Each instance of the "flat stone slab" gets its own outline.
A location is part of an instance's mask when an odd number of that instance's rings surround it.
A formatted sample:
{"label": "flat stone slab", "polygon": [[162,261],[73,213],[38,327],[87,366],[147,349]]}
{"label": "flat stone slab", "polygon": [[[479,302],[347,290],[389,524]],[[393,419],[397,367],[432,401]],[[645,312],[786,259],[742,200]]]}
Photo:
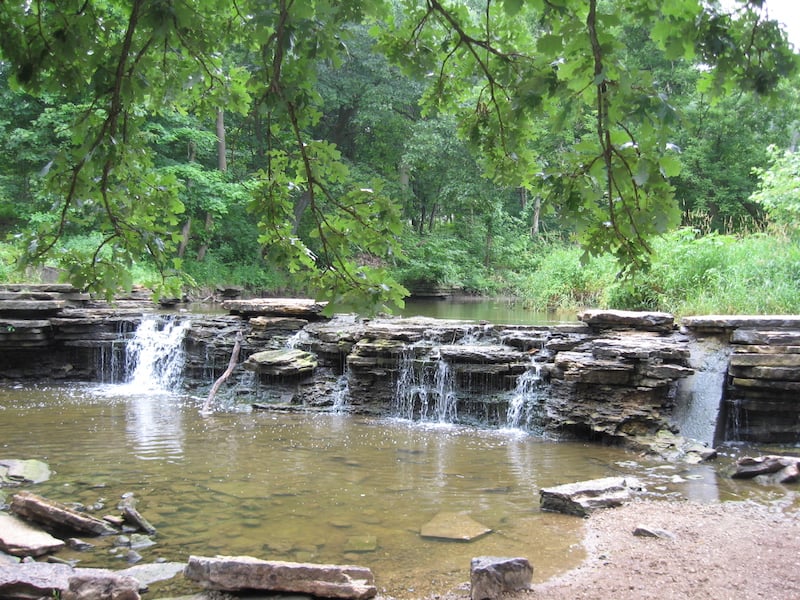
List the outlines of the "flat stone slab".
{"label": "flat stone slab", "polygon": [[594,510],[619,506],[631,499],[630,490],[628,482],[625,478],[617,477],[611,477],[579,482],[540,489],[540,506],[542,510],[562,513],[585,517]]}
{"label": "flat stone slab", "polygon": [[65,542],[52,536],[48,533],[38,529],[23,520],[6,513],[0,513],[0,550],[12,555],[21,557],[30,556],[39,556],[60,550],[65,546]]}
{"label": "flat stone slab", "polygon": [[468,515],[455,512],[441,512],[434,516],[432,520],[422,526],[420,531],[420,535],[425,538],[429,538],[470,542],[487,534],[492,532],[492,529],[480,523],[473,519]]}
{"label": "flat stone slab", "polygon": [[182,573],[186,565],[181,562],[167,562],[165,563],[158,563],[138,564],[120,571],[116,571],[116,575],[123,576],[132,577],[138,581],[143,588],[155,582],[169,580]]}
{"label": "flat stone slab", "polygon": [[313,299],[295,298],[258,298],[243,300],[228,300],[223,302],[223,308],[233,314],[247,315],[278,316],[294,317],[308,319],[317,319],[322,318],[322,313],[328,302],[319,302]]}
{"label": "flat stone slab", "polygon": [[704,315],[702,316],[689,316],[682,318],[681,323],[684,327],[703,330],[724,330],[744,328],[749,329],[800,329],[800,315]]}
{"label": "flat stone slab", "polygon": [[33,459],[28,460],[10,459],[0,459],[0,486],[9,485],[34,484],[46,481],[50,478],[51,473],[48,465],[41,461]]}
{"label": "flat stone slab", "polygon": [[229,556],[205,557],[191,556],[184,572],[185,577],[207,589],[232,592],[246,590],[300,593],[325,598],[339,598],[360,600],[374,597],[377,593],[372,571],[365,567],[346,565],[333,565],[279,561],[268,561],[246,556],[233,557]]}
{"label": "flat stone slab", "polygon": [[671,313],[592,309],[581,312],[578,316],[579,320],[594,328],[607,329],[634,329],[648,331],[671,331],[674,326],[674,317]]}

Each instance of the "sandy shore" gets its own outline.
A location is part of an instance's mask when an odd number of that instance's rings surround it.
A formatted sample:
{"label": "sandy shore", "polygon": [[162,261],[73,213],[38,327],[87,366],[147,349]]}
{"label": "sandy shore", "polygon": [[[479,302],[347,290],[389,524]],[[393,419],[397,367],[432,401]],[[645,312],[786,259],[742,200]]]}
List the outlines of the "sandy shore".
{"label": "sandy shore", "polygon": [[[533,586],[532,590],[508,595],[507,600],[608,599],[681,599],[746,600],[750,599],[791,600],[800,599],[800,513],[773,509],[752,503],[720,503],[704,504],[687,501],[670,501],[638,500],[619,508],[598,511],[585,520],[584,543],[588,556],[580,567],[554,579]],[[634,536],[633,531],[640,526],[664,530],[672,537],[660,538]],[[446,600],[469,597],[468,586],[440,597]]]}

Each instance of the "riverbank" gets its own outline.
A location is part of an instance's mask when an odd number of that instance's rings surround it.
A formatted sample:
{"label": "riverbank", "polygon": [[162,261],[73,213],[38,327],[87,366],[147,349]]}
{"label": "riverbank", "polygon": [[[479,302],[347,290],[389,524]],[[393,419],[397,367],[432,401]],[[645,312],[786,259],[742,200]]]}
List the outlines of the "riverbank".
{"label": "riverbank", "polygon": [[[751,502],[701,503],[686,501],[662,501],[640,500],[618,508],[596,512],[584,522],[584,543],[588,557],[579,567],[553,579],[534,585],[532,590],[508,595],[505,600],[554,600],[659,599],[712,598],[789,600],[800,597],[800,514],[797,490],[787,491],[787,509],[768,507]],[[640,526],[667,531],[672,537],[663,538],[634,536],[633,531]],[[470,597],[468,585],[445,595],[441,600],[462,600]]]}

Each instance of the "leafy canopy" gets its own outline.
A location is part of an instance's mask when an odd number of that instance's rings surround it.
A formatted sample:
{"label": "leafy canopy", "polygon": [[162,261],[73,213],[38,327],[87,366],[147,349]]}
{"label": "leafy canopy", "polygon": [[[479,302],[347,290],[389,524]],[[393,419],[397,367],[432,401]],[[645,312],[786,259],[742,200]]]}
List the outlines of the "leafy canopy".
{"label": "leafy canopy", "polygon": [[[154,168],[151,122],[161,116],[191,113],[212,119],[217,110],[258,117],[265,146],[260,167],[247,175],[248,207],[259,226],[264,253],[337,301],[355,295],[367,304],[400,303],[405,290],[391,279],[377,261],[397,255],[402,224],[396,200],[381,192],[380,182],[356,181],[347,160],[330,140],[314,138],[324,103],[316,79],[322,65],[334,70],[347,53],[353,23],[373,23],[372,32],[389,58],[430,83],[422,101],[427,114],[454,113],[461,134],[479,150],[486,173],[501,183],[542,191],[553,212],[574,223],[588,252],[612,251],[629,266],[641,264],[649,248],[648,238],[675,225],[679,217],[669,179],[679,173],[680,159],[670,134],[677,115],[654,73],[631,61],[625,24],[640,23],[669,59],[689,59],[701,66],[704,90],[723,94],[738,87],[766,94],[797,65],[778,24],[762,20],[758,0],[743,1],[727,12],[717,3],[694,0],[396,0],[278,0],[271,2],[203,0],[67,0],[58,3],[8,2],[0,3],[0,65],[15,90],[80,107],[59,129],[65,140],[54,155],[40,158],[47,167],[40,196],[49,203],[49,218],[34,220],[25,240],[27,261],[43,261],[72,224],[91,220],[99,242],[71,262],[71,277],[77,284],[111,293],[130,284],[130,268],[145,256],[160,268],[166,289],[180,286],[180,262],[176,257],[181,215],[187,209],[186,172]],[[556,141],[559,152],[542,151],[541,132],[565,132]],[[205,178],[207,193],[225,195],[224,182]]]}

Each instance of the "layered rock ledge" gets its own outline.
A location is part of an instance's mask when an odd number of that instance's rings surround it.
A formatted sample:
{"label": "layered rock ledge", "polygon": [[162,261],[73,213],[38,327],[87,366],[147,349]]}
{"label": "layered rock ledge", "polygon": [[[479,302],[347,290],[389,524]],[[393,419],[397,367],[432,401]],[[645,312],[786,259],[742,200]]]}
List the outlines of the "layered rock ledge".
{"label": "layered rock ledge", "polygon": [[[174,311],[163,318],[192,319],[183,343],[185,388],[205,390],[226,370],[236,339],[241,336],[240,361],[227,385],[237,388],[237,398],[261,407],[343,409],[357,413],[504,426],[511,424],[511,405],[523,398],[525,409],[518,425],[544,434],[626,444],[665,431],[681,433],[676,413],[680,383],[698,373],[691,353],[699,340],[715,340],[727,349],[720,392],[718,440],[793,443],[799,439],[800,406],[795,399],[800,381],[800,316],[725,316],[685,317],[679,324],[667,313],[584,310],[576,322],[550,326],[505,325],[423,318],[360,319],[352,315],[324,316],[325,304],[308,299],[226,300],[227,315],[184,315]],[[110,365],[124,364],[125,344],[146,313],[160,308],[143,291],[109,305],[68,286],[0,286],[0,379],[25,380],[116,381]]]}

